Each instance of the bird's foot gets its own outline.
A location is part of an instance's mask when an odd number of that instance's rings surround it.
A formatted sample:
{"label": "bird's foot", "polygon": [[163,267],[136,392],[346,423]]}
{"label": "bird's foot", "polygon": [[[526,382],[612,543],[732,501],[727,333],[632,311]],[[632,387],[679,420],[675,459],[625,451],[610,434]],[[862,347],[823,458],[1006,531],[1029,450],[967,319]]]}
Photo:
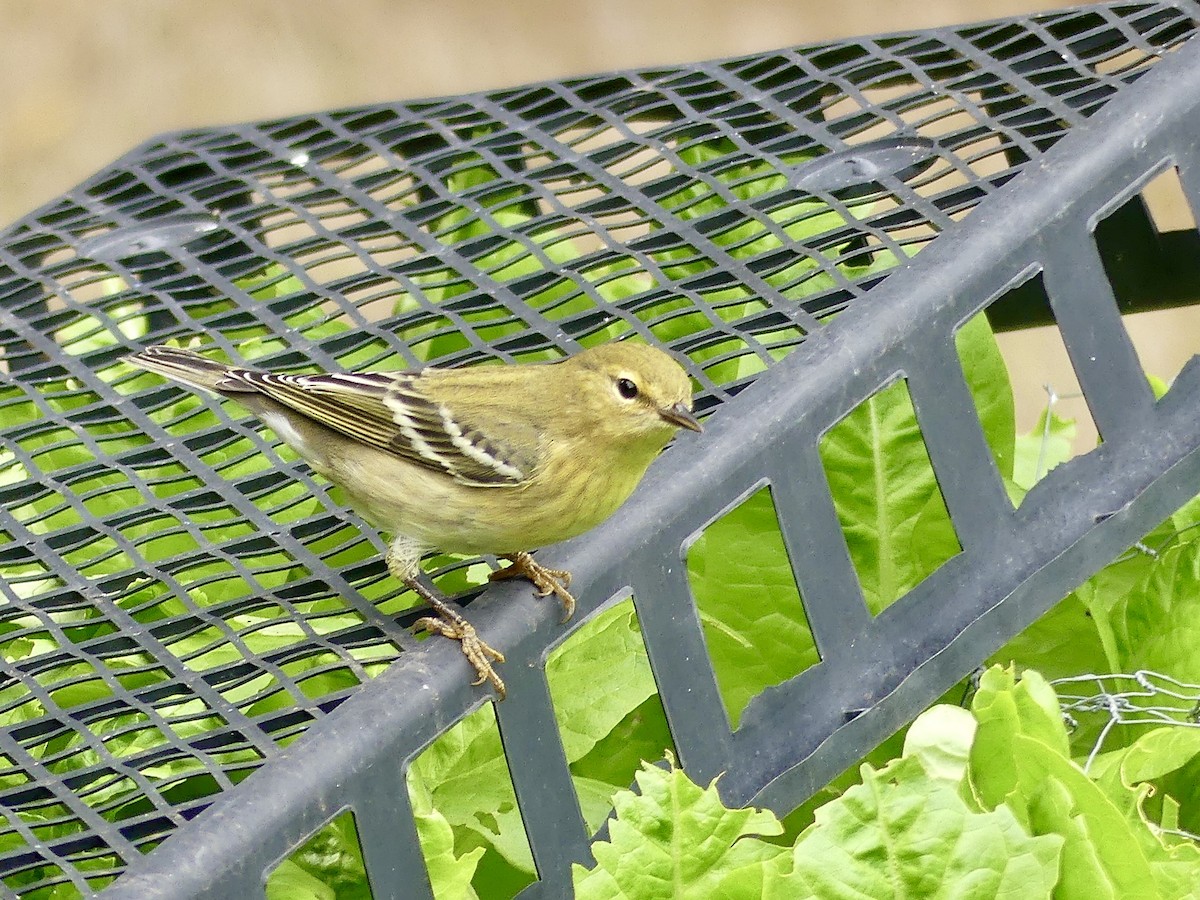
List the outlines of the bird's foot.
{"label": "bird's foot", "polygon": [[505,656],[493,648],[479,637],[474,627],[461,615],[448,608],[438,608],[439,617],[423,617],[414,624],[414,629],[423,629],[431,634],[435,634],[459,641],[463,653],[476,670],[478,677],[472,684],[479,685],[486,681],[492,685],[501,700],[506,697],[506,689],[503,681],[495,671],[492,662],[505,662]]}
{"label": "bird's foot", "polygon": [[530,553],[525,552],[502,556],[511,562],[509,566],[492,572],[489,576],[489,580],[496,581],[520,577],[526,578],[535,586],[537,596],[544,597],[553,594],[560,600],[563,608],[563,622],[569,620],[573,614],[576,606],[576,600],[568,589],[572,578],[568,571],[545,567],[535,561]]}
{"label": "bird's foot", "polygon": [[[506,695],[506,689],[503,681],[495,671],[492,662],[505,662],[505,657],[479,637],[475,629],[459,611],[452,606],[433,589],[420,581],[419,575],[405,569],[395,574],[433,609],[437,616],[422,617],[414,625],[414,630],[422,630],[459,641],[463,653],[475,669],[478,677],[472,684],[478,685],[489,682],[502,701]],[[392,561],[389,557],[389,568]]]}

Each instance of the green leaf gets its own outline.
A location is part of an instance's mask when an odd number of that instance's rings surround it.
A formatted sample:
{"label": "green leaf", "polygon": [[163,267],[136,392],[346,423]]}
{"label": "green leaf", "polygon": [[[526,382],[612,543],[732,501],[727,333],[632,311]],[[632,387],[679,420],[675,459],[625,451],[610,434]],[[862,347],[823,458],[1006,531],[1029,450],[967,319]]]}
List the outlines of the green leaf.
{"label": "green leaf", "polygon": [[530,874],[535,871],[502,748],[493,710],[490,705],[485,705],[461,721],[431,744],[409,768],[410,793],[427,792],[431,803],[461,837],[463,829],[473,833],[478,840],[494,849],[513,867]]}
{"label": "green leaf", "polygon": [[[660,199],[660,203],[683,221],[718,215],[729,207],[728,196],[738,200],[749,200],[788,188],[788,176],[774,164],[746,158],[733,140],[722,138],[683,145],[677,152],[682,162],[705,173],[685,187]],[[764,214],[771,224],[759,218],[740,218],[706,232],[710,240],[725,248],[730,257],[744,259],[762,255],[845,227],[842,215],[818,199],[806,197],[776,208],[766,207]],[[838,287],[838,278],[822,269],[812,247],[807,253],[798,255],[791,264],[767,274],[764,279],[793,300]],[[837,265],[843,274],[858,278],[895,267],[898,261],[891,251],[875,251],[863,266],[846,262],[847,242],[821,250],[819,254]],[[654,255],[666,274],[676,278],[705,271],[709,265],[689,246]],[[707,301],[721,305],[740,298],[753,299],[743,288],[736,291],[722,290],[706,295]],[[780,160],[788,166],[798,166],[816,157],[813,152],[781,153]],[[850,214],[861,221],[871,215],[872,202],[852,205]],[[674,267],[664,264],[667,258],[690,261]]]}
{"label": "green leaf", "polygon": [[1050,897],[1057,877],[1060,839],[1054,836],[1029,837],[1007,807],[984,813],[969,809],[953,783],[927,775],[918,757],[896,760],[879,773],[864,766],[862,783],[817,811],[816,821],[795,844],[792,870],[767,869],[764,898],[935,898]]}
{"label": "green leaf", "polygon": [[1019,736],[1027,735],[1065,758],[1069,751],[1069,742],[1055,692],[1037,672],[1027,670],[1018,682],[1012,671],[993,666],[984,672],[970,709],[980,724],[970,752],[970,776],[975,795],[985,809],[993,809],[1002,803],[1017,786],[1019,775],[1013,741]]}
{"label": "green leaf", "polygon": [[297,864],[289,859],[282,862],[268,877],[266,888],[266,900],[338,900],[336,892],[332,888]]}
{"label": "green leaf", "polygon": [[941,494],[932,490],[912,526],[911,534],[907,541],[907,548],[903,551],[915,561],[917,571],[922,577],[933,572],[944,562],[960,552],[961,546]]}
{"label": "green leaf", "polygon": [[[1158,727],[1145,733],[1127,747],[1097,756],[1090,772],[1097,784],[1118,807],[1136,812],[1148,826],[1162,825],[1162,797],[1154,794],[1164,792],[1174,800],[1175,827],[1186,827],[1194,820],[1200,820],[1200,785],[1193,776],[1200,763],[1200,728],[1179,725]],[[1146,801],[1152,799],[1158,813],[1157,819],[1146,806]],[[1178,819],[1182,809],[1189,821],[1180,826]]]}
{"label": "green leaf", "polygon": [[[63,352],[73,355],[83,355],[102,348],[112,346],[124,339],[138,340],[148,334],[148,319],[142,313],[143,305],[140,301],[132,300],[122,304],[115,305],[104,311],[104,315],[88,315],[77,318],[54,332],[53,336]],[[112,295],[125,289],[125,282],[117,276],[111,276],[100,283],[106,293]],[[106,373],[119,367],[106,367]]]}
{"label": "green leaf", "polygon": [[769,489],[763,488],[709,526],[687,551],[688,572],[716,677],[729,718],[735,729],[748,702],[765,688],[787,680],[820,661],[783,541]]}
{"label": "green leaf", "polygon": [[600,900],[604,898],[674,898],[699,900],[717,897],[754,897],[762,884],[763,863],[786,855],[786,850],[755,838],[779,834],[782,826],[770,812],[755,809],[729,810],[722,805],[714,784],[702,789],[672,766],[665,769],[646,763],[636,778],[640,794],[624,791],[615,798],[617,815],[610,825],[610,841],[592,844],[596,865],[589,870],[577,864],[573,868],[577,900]]}
{"label": "green leaf", "polygon": [[[1009,671],[992,668],[986,673],[972,708],[981,724],[970,756],[969,781],[974,797],[986,808],[1008,807],[1033,835],[1057,835],[1064,839],[1062,873],[1055,897],[1095,900],[1099,898],[1174,897],[1183,895],[1175,889],[1200,873],[1200,862],[1178,847],[1170,849],[1160,842],[1135,811],[1139,792],[1117,783],[1104,769],[1115,764],[1111,757],[1100,769],[1099,785],[1067,756],[1065,732],[1056,706],[1039,674],[1027,671],[1018,682]],[[1149,764],[1140,756],[1134,758],[1146,772],[1160,771],[1166,760]],[[1176,762],[1184,751],[1175,747]]]}
{"label": "green leaf", "polygon": [[957,706],[938,704],[923,712],[910,726],[904,739],[903,757],[914,757],[920,761],[924,770],[930,778],[947,782],[956,786],[961,783],[968,767],[971,746],[977,729],[977,721],[969,711]]}
{"label": "green leaf", "polygon": [[[1150,532],[1138,546],[1132,547],[1081,585],[1074,593],[1087,608],[1095,625],[1107,662],[1107,668],[1093,671],[1120,672],[1124,660],[1127,638],[1124,634],[1124,622],[1115,620],[1113,612],[1121,603],[1122,612],[1129,596],[1148,576],[1157,563],[1159,551],[1154,548],[1164,548],[1177,532],[1173,519],[1168,519]],[[1119,625],[1123,635],[1118,639],[1116,629]]]}
{"label": "green leaf", "polygon": [[590,835],[594,836],[608,818],[613,810],[614,796],[620,789],[611,782],[575,775],[573,771],[573,783],[581,812]]}
{"label": "green leaf", "polygon": [[1140,842],[1149,835],[1142,828],[1134,826],[1077,765],[1034,738],[1018,734],[1013,736],[1014,763],[1018,774],[1018,783],[1005,805],[1027,815],[1031,832],[1035,834],[1055,834],[1064,837],[1062,875],[1057,896],[1087,900],[1110,896],[1115,900],[1139,897],[1151,898],[1161,896],[1154,887],[1154,875]]}
{"label": "green leaf", "polygon": [[[346,811],[321,828],[292,853],[268,879],[268,897],[290,900],[293,896],[343,900],[371,900],[371,893],[352,815]],[[311,880],[301,878],[299,872],[307,875]]]}
{"label": "green leaf", "polygon": [[593,834],[610,814],[614,793],[629,786],[643,759],[658,759],[672,744],[631,599],[625,600],[593,617],[550,655],[545,669],[560,731],[582,813]]}
{"label": "green leaf", "polygon": [[1015,403],[1006,364],[985,313],[981,312],[968,321],[955,335],[956,348],[968,386],[972,394],[985,438],[992,452],[1001,476],[1007,479],[1013,476],[1015,449]]}
{"label": "green leaf", "polygon": [[[830,484],[836,509],[868,608],[875,614],[906,593],[961,549],[938,485],[906,385],[899,381],[873,394],[826,434],[819,448]],[[1003,476],[1011,472],[1014,458],[1014,407],[1005,364],[985,316],[978,315],[964,325],[956,336],[956,348],[979,415],[981,427]]]}
{"label": "green leaf", "polygon": [[[609,784],[607,810],[611,812],[613,788],[626,788],[633,783],[634,776],[644,760],[662,759],[664,752],[672,749],[672,741],[665,714],[658,696],[654,695],[633,710],[602,739],[596,743],[590,753],[571,764],[571,772],[578,778]],[[585,819],[590,814],[585,810]]]}
{"label": "green leaf", "polygon": [[[821,442],[820,453],[846,540],[869,610],[876,615],[931,573],[931,562],[914,538],[919,520],[925,531],[939,526],[931,523],[926,507],[938,487],[905,383],[897,381],[868,398],[829,431]],[[952,527],[938,494],[940,529]]]}
{"label": "green leaf", "polygon": [[1181,533],[1187,541],[1199,539],[1196,532],[1200,530],[1200,493],[1195,497],[1186,503],[1170,517],[1169,521],[1177,534]]}
{"label": "green leaf", "polygon": [[479,862],[486,851],[484,847],[477,847],[461,854],[456,854],[453,828],[443,815],[434,808],[429,791],[414,788],[410,778],[409,791],[416,826],[434,894],[437,900],[456,900],[476,894],[470,886]]}
{"label": "green leaf", "polygon": [[1073,456],[1072,447],[1076,431],[1075,420],[1061,418],[1048,407],[1042,413],[1035,428],[1029,434],[1016,436],[1012,480],[1021,491],[1028,491],[1050,471]]}
{"label": "green leaf", "polygon": [[567,762],[574,762],[584,757],[624,719],[657,691],[631,602],[625,601],[602,612],[586,623],[549,656],[546,666],[546,676],[554,702]]}
{"label": "green leaf", "polygon": [[[1191,540],[1166,548],[1147,568],[1144,576],[1111,610],[1119,671],[1151,670],[1184,682],[1200,683],[1200,654],[1195,650],[1200,644],[1200,540]],[[1163,696],[1161,704],[1186,710],[1191,702]]]}
{"label": "green leaf", "polygon": [[1077,592],[1069,595],[1046,612],[989,658],[989,663],[1005,666],[1015,662],[1020,668],[1033,668],[1050,680],[1089,672],[1100,673],[1110,671],[1108,656],[1097,620]]}
{"label": "green leaf", "polygon": [[1200,823],[1200,729],[1180,725],[1157,728],[1145,733],[1130,746],[1098,757],[1091,771],[1097,785],[1135,827],[1162,896],[1169,898],[1196,896],[1200,882],[1200,846],[1185,833],[1195,834]]}
{"label": "green leaf", "polygon": [[[1152,784],[1153,792],[1149,793],[1139,810],[1142,816],[1152,827],[1181,830],[1191,835],[1200,834],[1200,754],[1196,754],[1175,769],[1164,772],[1155,778]],[[1192,839],[1178,835],[1164,837],[1164,842],[1194,850],[1200,855],[1200,846]],[[1122,773],[1127,780],[1143,773]],[[1194,882],[1200,886],[1200,873]],[[1195,734],[1195,728],[1185,730]],[[1176,732],[1186,729],[1174,728]]]}
{"label": "green leaf", "polygon": [[902,728],[850,767],[846,769],[818,791],[813,796],[782,819],[785,828],[784,839],[794,843],[802,832],[814,823],[816,811],[829,802],[838,798],[850,787],[860,784],[863,764],[878,770],[902,755],[908,728]]}
{"label": "green leaf", "polygon": [[1154,729],[1141,737],[1133,744],[1120,753],[1120,768],[1121,780],[1128,788],[1139,783],[1158,779],[1185,766],[1200,757],[1200,729],[1193,727],[1168,726]]}

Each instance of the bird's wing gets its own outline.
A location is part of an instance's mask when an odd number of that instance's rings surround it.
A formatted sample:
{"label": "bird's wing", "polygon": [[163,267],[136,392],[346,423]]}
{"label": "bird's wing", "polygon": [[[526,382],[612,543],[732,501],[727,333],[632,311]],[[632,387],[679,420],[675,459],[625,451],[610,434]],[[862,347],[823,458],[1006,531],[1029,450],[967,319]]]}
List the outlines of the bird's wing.
{"label": "bird's wing", "polygon": [[226,381],[241,382],[279,403],[309,417],[351,439],[385,450],[429,469],[446,474],[464,483],[480,486],[516,485],[529,478],[537,461],[536,434],[512,434],[512,426],[500,426],[488,431],[455,415],[447,403],[432,400],[421,391],[421,373],[381,373],[294,375],[233,368],[226,373]]}

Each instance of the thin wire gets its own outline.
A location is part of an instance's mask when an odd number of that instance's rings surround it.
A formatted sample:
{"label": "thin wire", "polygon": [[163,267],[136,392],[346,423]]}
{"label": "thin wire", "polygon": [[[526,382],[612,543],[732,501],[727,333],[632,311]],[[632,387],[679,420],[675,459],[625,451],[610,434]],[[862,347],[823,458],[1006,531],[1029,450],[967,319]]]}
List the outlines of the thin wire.
{"label": "thin wire", "polygon": [[[1165,674],[1148,670],[1139,670],[1134,672],[1100,675],[1094,673],[1055,679],[1050,682],[1058,694],[1062,713],[1072,731],[1078,730],[1081,719],[1099,714],[1107,717],[1089,752],[1082,769],[1088,773],[1102,751],[1110,736],[1119,727],[1147,726],[1190,728],[1200,728],[1200,684],[1181,681]],[[1172,835],[1200,842],[1200,835],[1176,828],[1165,828],[1147,822],[1160,835]],[[1073,686],[1095,684],[1094,693],[1075,692]],[[1167,704],[1164,698],[1170,698],[1183,704]]]}

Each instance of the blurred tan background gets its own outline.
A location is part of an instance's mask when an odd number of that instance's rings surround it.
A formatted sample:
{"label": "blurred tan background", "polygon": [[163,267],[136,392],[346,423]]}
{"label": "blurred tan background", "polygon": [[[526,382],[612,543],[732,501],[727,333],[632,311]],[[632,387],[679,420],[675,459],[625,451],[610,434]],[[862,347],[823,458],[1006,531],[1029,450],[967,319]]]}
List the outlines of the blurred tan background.
{"label": "blurred tan background", "polygon": [[927,0],[921,3],[869,0],[832,3],[821,0],[585,0],[359,0],[325,3],[314,0],[105,0],[0,0],[0,220],[6,224],[60,193],[134,145],[159,132],[377,102],[442,95],[619,68],[696,61],[848,36],[957,23],[1071,5],[1053,0]]}
{"label": "blurred tan background", "polygon": [[[358,0],[333,4],[309,0],[106,0],[0,0],[0,226],[47,202],[128,149],[158,132],[384,101],[439,95],[621,68],[693,61],[863,34],[954,24],[1073,5],[1052,0],[930,0],[904,4],[891,0],[789,0],[510,0],[493,4],[472,0]],[[1033,342],[1030,355],[1011,359],[1027,429],[1044,400],[1041,384],[1050,382],[1061,395],[1075,391],[1063,351],[1052,334],[1006,339],[1006,346]],[[1168,378],[1200,347],[1200,319],[1190,311],[1174,316],[1164,332],[1154,324],[1158,313],[1131,324],[1144,362]],[[1081,401],[1064,401],[1065,415],[1087,414]]]}

